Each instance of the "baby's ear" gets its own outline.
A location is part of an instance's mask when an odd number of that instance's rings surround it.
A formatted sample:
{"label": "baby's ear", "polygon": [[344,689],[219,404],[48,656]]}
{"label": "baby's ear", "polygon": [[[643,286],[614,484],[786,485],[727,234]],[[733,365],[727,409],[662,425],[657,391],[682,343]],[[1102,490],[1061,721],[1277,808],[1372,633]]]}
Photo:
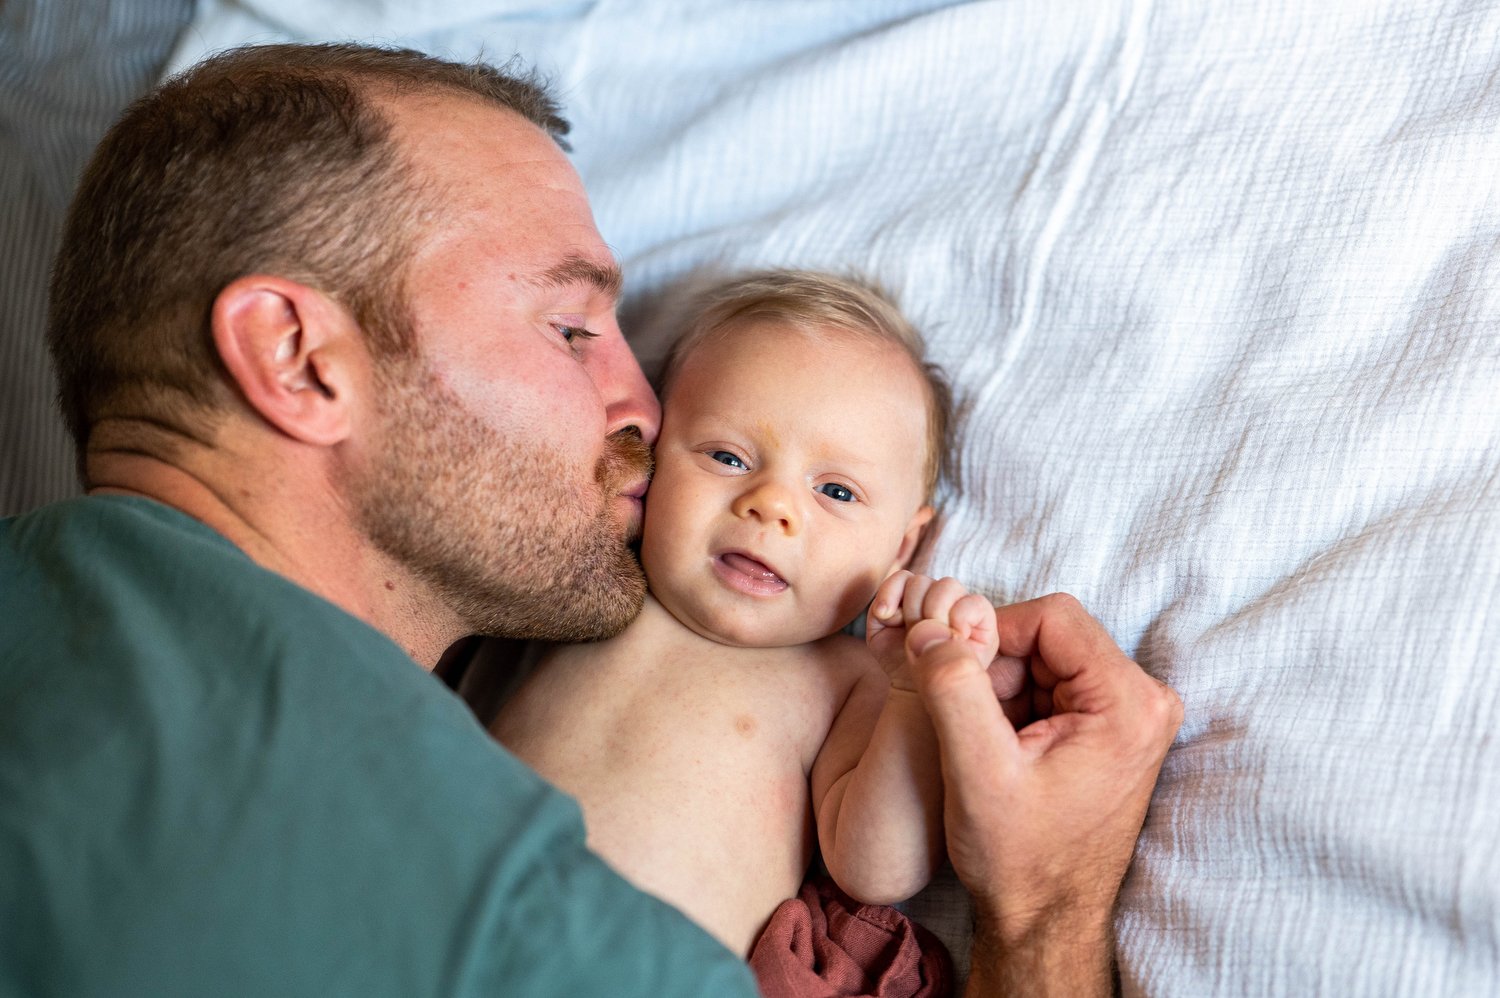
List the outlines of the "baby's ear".
{"label": "baby's ear", "polygon": [[906,568],[913,556],[927,526],[935,515],[935,509],[929,505],[924,505],[914,513],[903,536],[902,541],[892,565],[885,573],[887,577],[897,571]]}

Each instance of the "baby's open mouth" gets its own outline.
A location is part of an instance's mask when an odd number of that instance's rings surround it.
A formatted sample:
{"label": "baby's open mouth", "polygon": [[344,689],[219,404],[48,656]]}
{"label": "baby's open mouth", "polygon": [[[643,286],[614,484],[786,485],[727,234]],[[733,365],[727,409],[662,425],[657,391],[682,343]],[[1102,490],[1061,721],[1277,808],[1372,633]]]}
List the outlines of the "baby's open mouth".
{"label": "baby's open mouth", "polygon": [[732,587],[754,595],[771,595],[785,590],[788,586],[787,582],[779,576],[775,570],[761,561],[741,552],[731,551],[720,554],[714,561],[715,570],[720,577]]}

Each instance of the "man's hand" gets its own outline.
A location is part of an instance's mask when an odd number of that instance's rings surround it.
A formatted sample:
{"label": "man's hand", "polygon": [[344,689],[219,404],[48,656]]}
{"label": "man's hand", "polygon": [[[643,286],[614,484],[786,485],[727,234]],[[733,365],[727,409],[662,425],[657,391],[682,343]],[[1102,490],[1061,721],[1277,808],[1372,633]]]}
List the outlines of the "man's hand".
{"label": "man's hand", "polygon": [[[1000,663],[994,671],[942,621],[922,619],[907,630],[911,675],[933,721],[941,747],[948,852],[956,871],[975,899],[977,922],[969,994],[1108,994],[1112,989],[1111,915],[1161,765],[1183,717],[1180,699],[1124,655],[1096,620],[1071,596],[1053,595],[997,610]],[[1030,681],[1003,713],[992,675],[1007,664],[1024,663]],[[1025,725],[1016,730],[1006,713]]]}
{"label": "man's hand", "polygon": [[945,625],[954,636],[969,647],[978,661],[988,664],[995,658],[998,641],[995,609],[983,596],[971,593],[954,578],[935,579],[903,570],[894,573],[883,582],[872,601],[866,624],[867,645],[889,677],[894,688],[914,691],[916,687],[910,674],[906,644],[909,630],[922,620],[930,620]]}

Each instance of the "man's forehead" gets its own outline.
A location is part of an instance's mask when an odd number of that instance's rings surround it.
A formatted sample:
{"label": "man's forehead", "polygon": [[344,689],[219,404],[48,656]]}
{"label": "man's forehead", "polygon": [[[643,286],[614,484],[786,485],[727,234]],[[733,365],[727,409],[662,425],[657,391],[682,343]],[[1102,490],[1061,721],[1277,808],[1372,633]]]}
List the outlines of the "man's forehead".
{"label": "man's forehead", "polygon": [[620,269],[595,228],[587,197],[576,171],[548,133],[519,114],[474,96],[442,94],[393,96],[386,99],[400,147],[431,208],[423,250],[440,253],[463,246],[463,253],[494,258],[519,279],[539,290],[584,288],[612,301],[618,298],[622,282]]}
{"label": "man's forehead", "polygon": [[475,95],[442,91],[386,95],[377,99],[392,126],[398,146],[407,160],[433,179],[444,178],[450,183],[466,179],[500,181],[502,172],[505,179],[581,191],[581,181],[555,140],[540,126],[515,111]]}

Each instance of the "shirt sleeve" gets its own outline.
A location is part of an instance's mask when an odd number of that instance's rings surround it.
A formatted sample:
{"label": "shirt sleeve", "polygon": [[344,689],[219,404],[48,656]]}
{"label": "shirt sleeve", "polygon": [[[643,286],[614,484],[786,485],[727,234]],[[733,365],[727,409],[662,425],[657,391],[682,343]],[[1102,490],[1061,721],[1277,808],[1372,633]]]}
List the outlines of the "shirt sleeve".
{"label": "shirt sleeve", "polygon": [[545,862],[537,863],[505,893],[487,898],[487,912],[480,918],[462,986],[453,991],[467,996],[498,995],[668,998],[697,996],[756,998],[759,994],[746,963],[671,906],[632,887],[580,842],[551,851]]}

